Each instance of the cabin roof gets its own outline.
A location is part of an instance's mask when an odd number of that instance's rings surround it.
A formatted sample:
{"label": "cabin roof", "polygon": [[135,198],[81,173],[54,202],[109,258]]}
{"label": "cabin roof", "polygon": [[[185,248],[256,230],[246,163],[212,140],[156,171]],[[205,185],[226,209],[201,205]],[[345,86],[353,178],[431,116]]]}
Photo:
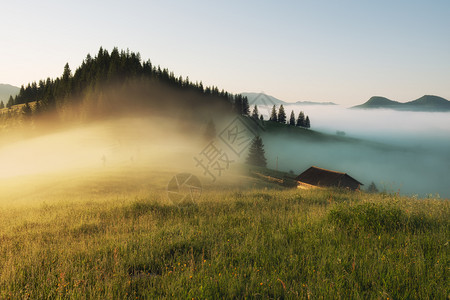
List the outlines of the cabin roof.
{"label": "cabin roof", "polygon": [[314,185],[333,186],[338,186],[344,183],[343,181],[348,181],[348,180],[352,181],[357,184],[362,185],[363,184],[346,173],[339,172],[331,170],[329,170],[314,166],[312,166],[302,173],[296,177],[296,180],[299,181]]}

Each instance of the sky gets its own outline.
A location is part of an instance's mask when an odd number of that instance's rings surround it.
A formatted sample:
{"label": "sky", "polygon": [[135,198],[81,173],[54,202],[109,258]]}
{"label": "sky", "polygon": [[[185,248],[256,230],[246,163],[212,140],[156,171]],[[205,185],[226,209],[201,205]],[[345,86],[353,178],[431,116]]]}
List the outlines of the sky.
{"label": "sky", "polygon": [[450,0],[388,0],[372,1],[356,0],[286,1],[136,1],[54,1],[50,0],[32,1],[17,0],[1,2],[0,51],[0,82],[18,86],[49,77],[55,78],[61,75],[66,61],[74,71],[88,54],[96,55],[100,46],[110,51],[115,47],[141,53],[142,58],[184,77],[188,75],[191,81],[201,81],[207,85],[214,85],[233,93],[248,92],[263,92],[288,102],[303,101],[330,101],[348,106],[359,104],[376,95],[403,102],[414,100],[426,94],[438,95],[450,100]]}

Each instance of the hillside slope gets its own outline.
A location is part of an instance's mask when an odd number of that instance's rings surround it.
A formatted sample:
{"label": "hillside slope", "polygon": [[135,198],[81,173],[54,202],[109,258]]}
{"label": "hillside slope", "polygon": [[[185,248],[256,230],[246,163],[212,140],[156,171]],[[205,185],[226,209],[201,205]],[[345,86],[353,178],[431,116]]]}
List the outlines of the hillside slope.
{"label": "hillside slope", "polygon": [[34,179],[24,186],[30,190],[27,209],[9,206],[14,198],[3,198],[7,207],[0,210],[2,234],[1,252],[10,254],[1,256],[0,298],[86,298],[95,299],[128,298],[196,298],[200,299],[233,298],[253,298],[256,294],[263,298],[347,298],[382,299],[425,298],[445,299],[448,295],[447,285],[449,201],[431,199],[419,201],[394,195],[357,193],[326,189],[320,190],[275,189],[255,186],[253,178],[239,177],[240,187],[208,186],[195,200],[195,204],[174,206],[167,196],[166,183],[172,175],[167,172],[151,172],[145,167],[139,171],[131,169],[104,169],[81,176],[67,176],[58,180],[59,185],[43,189]]}

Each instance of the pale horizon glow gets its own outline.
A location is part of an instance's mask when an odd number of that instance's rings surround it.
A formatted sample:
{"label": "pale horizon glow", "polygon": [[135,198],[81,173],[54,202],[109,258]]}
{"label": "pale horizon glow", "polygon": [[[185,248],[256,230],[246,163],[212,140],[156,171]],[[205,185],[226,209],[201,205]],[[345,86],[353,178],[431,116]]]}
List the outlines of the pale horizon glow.
{"label": "pale horizon glow", "polygon": [[357,1],[286,1],[282,2],[230,1],[220,3],[201,1],[129,1],[125,3],[116,1],[79,1],[72,3],[49,0],[36,2],[10,1],[2,3],[2,15],[0,58],[0,83],[11,84],[19,87],[33,81],[61,76],[66,61],[74,71],[88,54],[96,55],[100,46],[110,51],[115,47],[141,53],[142,58],[184,77],[189,76],[191,81],[201,81],[206,85],[214,85],[233,93],[250,92],[264,92],[287,102],[304,101],[333,102],[348,106],[359,104],[376,95],[402,102],[414,100],[426,94],[437,95],[450,100],[450,40],[447,35],[450,24],[450,1]]}

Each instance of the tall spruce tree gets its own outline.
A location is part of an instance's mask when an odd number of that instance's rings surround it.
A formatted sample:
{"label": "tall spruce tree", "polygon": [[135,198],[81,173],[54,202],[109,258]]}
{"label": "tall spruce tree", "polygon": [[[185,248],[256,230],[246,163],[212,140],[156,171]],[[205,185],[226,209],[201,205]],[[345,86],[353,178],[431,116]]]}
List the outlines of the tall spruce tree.
{"label": "tall spruce tree", "polygon": [[258,120],[259,116],[257,105],[255,104],[253,109],[251,117],[256,120]]}
{"label": "tall spruce tree", "polygon": [[286,115],[283,105],[280,105],[279,111],[278,114],[278,122],[284,124],[286,123]]}
{"label": "tall spruce tree", "polygon": [[249,149],[249,153],[246,161],[247,163],[248,164],[262,167],[266,167],[267,163],[267,161],[265,157],[265,153],[264,146],[262,140],[260,136],[256,136],[253,140],[253,141]]}
{"label": "tall spruce tree", "polygon": [[63,97],[67,97],[71,95],[72,90],[71,81],[72,77],[72,73],[68,63],[66,63],[66,65],[64,67],[63,76],[62,74],[61,83],[62,95]]}
{"label": "tall spruce tree", "polygon": [[[234,109],[236,113],[240,115],[242,114],[242,110],[243,102],[241,95],[236,95],[235,99],[234,100]],[[208,94],[210,90],[210,89],[208,86],[206,89],[206,93]]]}
{"label": "tall spruce tree", "polygon": [[304,127],[305,123],[305,117],[303,111],[299,111],[301,112],[299,113],[296,126],[303,127]]}
{"label": "tall spruce tree", "polygon": [[277,122],[278,120],[276,109],[275,105],[273,105],[273,106],[270,118],[269,119],[270,121]]}
{"label": "tall spruce tree", "polygon": [[250,111],[248,99],[247,97],[243,97],[242,108],[242,114],[248,116],[250,113]]}
{"label": "tall spruce tree", "polygon": [[0,109],[3,109],[5,106],[2,100],[0,103]]}
{"label": "tall spruce tree", "polygon": [[292,110],[291,112],[289,124],[291,126],[295,126],[296,123],[294,111]]}
{"label": "tall spruce tree", "polygon": [[10,95],[9,99],[6,106],[7,108],[11,108],[14,104],[14,100],[12,96]]}
{"label": "tall spruce tree", "polygon": [[307,128],[310,128],[310,121],[308,116],[306,116],[305,122],[305,126],[303,127]]}

